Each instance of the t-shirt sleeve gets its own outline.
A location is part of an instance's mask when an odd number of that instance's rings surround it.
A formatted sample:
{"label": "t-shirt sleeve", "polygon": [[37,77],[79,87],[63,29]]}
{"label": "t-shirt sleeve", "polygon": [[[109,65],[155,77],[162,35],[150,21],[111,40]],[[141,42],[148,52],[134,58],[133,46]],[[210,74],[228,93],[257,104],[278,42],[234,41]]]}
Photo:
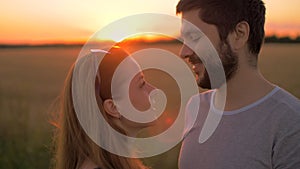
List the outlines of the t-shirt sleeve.
{"label": "t-shirt sleeve", "polygon": [[274,169],[300,169],[300,114],[300,110],[299,108],[298,112],[287,112],[283,113],[286,114],[281,122],[280,121],[279,128],[280,128],[276,138],[274,142],[273,149],[272,161]]}

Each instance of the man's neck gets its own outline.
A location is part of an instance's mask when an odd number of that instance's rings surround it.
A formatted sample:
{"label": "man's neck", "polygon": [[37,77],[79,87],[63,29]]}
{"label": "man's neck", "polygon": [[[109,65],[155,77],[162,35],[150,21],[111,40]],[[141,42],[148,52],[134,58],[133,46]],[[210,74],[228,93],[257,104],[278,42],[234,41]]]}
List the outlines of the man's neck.
{"label": "man's neck", "polygon": [[264,78],[260,73],[258,69],[250,68],[252,69],[241,69],[237,72],[236,73],[233,78],[228,81],[226,85],[226,97],[225,96],[225,92],[220,89],[218,89],[215,96],[214,105],[218,108],[222,107],[222,104],[224,104],[224,99],[221,98],[226,98],[225,104],[224,109],[226,111],[230,111],[239,109],[253,103],[263,97],[274,89],[275,86],[266,80]]}

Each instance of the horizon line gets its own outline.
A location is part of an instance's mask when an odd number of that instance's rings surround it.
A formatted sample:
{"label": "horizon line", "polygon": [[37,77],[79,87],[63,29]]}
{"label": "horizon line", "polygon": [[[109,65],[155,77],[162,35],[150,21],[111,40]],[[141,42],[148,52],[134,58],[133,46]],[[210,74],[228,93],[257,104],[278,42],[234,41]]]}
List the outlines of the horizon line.
{"label": "horizon line", "polygon": [[[68,42],[64,41],[65,42],[61,42],[57,41],[59,42],[39,43],[0,43],[0,48],[21,47],[59,47],[78,46],[82,46],[87,42],[82,41],[82,42],[77,41],[71,42],[73,41]],[[107,41],[114,42],[118,44],[125,42],[148,43],[173,43],[179,40],[175,39],[158,38],[150,39],[150,40],[147,38],[141,37],[139,38],[134,38],[124,39],[124,40],[120,42],[116,42],[112,40],[99,40],[104,42]],[[271,35],[265,36],[265,43],[300,43],[300,34],[296,37],[284,36],[278,36],[274,34],[275,35]]]}

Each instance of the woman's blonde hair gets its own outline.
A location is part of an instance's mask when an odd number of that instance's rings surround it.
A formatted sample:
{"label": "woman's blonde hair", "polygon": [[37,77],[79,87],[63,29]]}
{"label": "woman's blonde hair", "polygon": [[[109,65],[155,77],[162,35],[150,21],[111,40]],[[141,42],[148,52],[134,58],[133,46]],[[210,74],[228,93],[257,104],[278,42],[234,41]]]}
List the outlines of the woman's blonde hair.
{"label": "woman's blonde hair", "polygon": [[[85,160],[89,159],[98,166],[104,169],[146,169],[146,168],[139,159],[129,158],[116,155],[107,151],[96,144],[85,132],[80,124],[75,111],[73,103],[72,94],[72,77],[75,64],[73,65],[70,70],[65,81],[63,91],[60,97],[60,104],[59,115],[57,121],[57,126],[56,131],[54,135],[55,145],[55,150],[54,169],[79,169],[83,164]],[[106,113],[102,113],[107,122],[115,129],[122,134],[126,134],[126,132],[115,124]],[[100,89],[102,92],[98,95],[107,95],[106,92],[111,90],[101,86]],[[106,63],[102,61],[99,67],[99,72],[102,76],[104,75],[100,68],[102,63],[104,64]],[[109,80],[105,84],[111,83],[109,81],[112,77],[104,78],[100,80]],[[102,103],[98,103],[99,108],[103,110]],[[96,78],[95,85],[99,85]],[[123,59],[117,59],[119,63]],[[116,60],[107,59],[114,62]],[[109,57],[113,58],[111,54]],[[110,73],[109,76],[113,76]],[[103,97],[109,97],[108,95]]]}

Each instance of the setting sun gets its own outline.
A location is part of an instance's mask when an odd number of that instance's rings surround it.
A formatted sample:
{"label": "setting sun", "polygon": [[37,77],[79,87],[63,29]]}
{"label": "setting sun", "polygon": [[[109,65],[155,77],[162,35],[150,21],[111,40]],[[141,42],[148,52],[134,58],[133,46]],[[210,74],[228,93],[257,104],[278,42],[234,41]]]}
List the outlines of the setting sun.
{"label": "setting sun", "polygon": [[[150,1],[130,0],[126,1],[120,0],[111,2],[102,0],[74,1],[69,0],[57,1],[40,1],[30,0],[26,1],[12,0],[10,1],[2,1],[0,7],[1,13],[0,18],[2,22],[0,36],[0,44],[29,44],[62,43],[77,43],[86,41],[96,32],[107,25],[127,16],[144,13],[157,13],[166,14],[178,17],[175,13],[175,8],[178,0],[168,0],[160,1],[158,0]],[[288,0],[284,1],[278,0],[265,0],[267,9],[266,32],[267,35],[289,36],[296,37],[300,35],[300,12],[298,8],[300,5],[300,1],[296,0]],[[124,39],[123,35],[128,33],[129,29],[132,29],[132,25],[124,25],[119,27],[117,33],[109,35],[109,39],[117,41]],[[151,27],[152,23],[141,21],[138,23],[144,27]],[[175,28],[172,33],[176,36],[179,34]],[[166,29],[171,29],[166,23]]]}

